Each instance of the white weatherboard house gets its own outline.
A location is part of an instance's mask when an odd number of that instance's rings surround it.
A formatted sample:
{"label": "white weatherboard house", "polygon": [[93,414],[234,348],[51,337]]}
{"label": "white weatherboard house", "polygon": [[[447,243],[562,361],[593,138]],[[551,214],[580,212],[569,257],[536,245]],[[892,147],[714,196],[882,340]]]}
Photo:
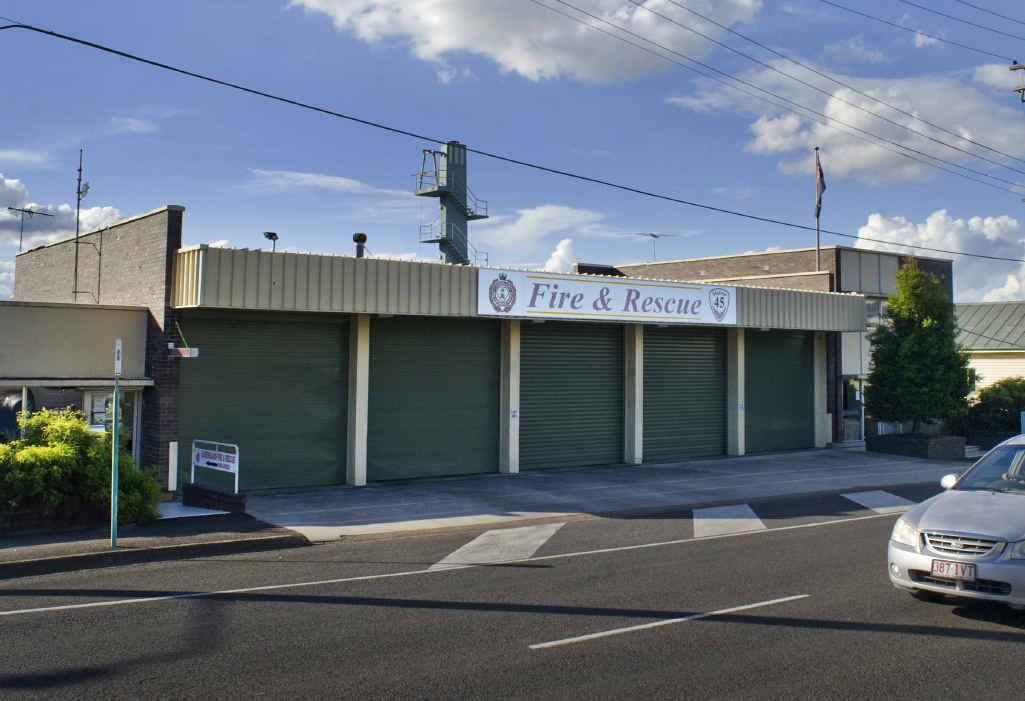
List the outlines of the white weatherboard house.
{"label": "white weatherboard house", "polygon": [[971,366],[980,377],[976,389],[982,389],[1002,379],[1013,377],[1025,377],[1025,301],[984,303],[960,303],[955,305],[958,325],[958,341],[969,353]]}

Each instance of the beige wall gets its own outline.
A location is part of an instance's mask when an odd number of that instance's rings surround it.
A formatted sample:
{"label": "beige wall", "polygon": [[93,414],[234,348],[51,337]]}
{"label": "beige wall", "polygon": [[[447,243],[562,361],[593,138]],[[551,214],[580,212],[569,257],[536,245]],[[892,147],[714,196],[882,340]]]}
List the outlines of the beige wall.
{"label": "beige wall", "polygon": [[0,301],[0,383],[5,379],[42,379],[46,378],[103,379],[113,377],[114,340],[121,337],[123,345],[123,378],[145,378],[144,362],[148,311],[141,308],[121,308],[81,305],[62,305]]}

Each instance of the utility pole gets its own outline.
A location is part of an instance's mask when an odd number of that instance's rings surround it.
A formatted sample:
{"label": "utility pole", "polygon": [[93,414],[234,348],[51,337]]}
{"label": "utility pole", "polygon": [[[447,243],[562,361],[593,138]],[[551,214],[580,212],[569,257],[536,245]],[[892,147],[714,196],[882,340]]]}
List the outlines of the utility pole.
{"label": "utility pole", "polygon": [[76,198],[76,226],[74,250],[74,256],[73,301],[77,302],[78,263],[79,257],[80,212],[80,208],[81,200],[85,197],[89,190],[89,183],[82,184],[82,177],[83,149],[80,149],[80,161],[77,173]]}
{"label": "utility pole", "polygon": [[[1020,100],[1021,102],[1025,102],[1025,85],[1023,85],[1012,89],[1019,94]],[[1008,67],[1010,71],[1025,69],[1025,65],[1016,63],[1018,61],[1013,61],[1011,66]]]}
{"label": "utility pole", "polygon": [[25,213],[31,217],[36,214],[53,217],[55,215],[35,210],[12,207],[8,206],[7,209],[11,211],[19,212],[21,215],[19,234],[19,252],[23,251],[23,234]]}

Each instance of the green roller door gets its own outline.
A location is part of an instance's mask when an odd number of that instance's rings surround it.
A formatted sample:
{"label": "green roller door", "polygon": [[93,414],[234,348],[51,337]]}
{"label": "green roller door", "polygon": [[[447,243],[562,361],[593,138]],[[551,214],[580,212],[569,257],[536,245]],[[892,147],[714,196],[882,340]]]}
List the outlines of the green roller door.
{"label": "green roller door", "polygon": [[[348,356],[347,322],[339,317],[318,320],[307,315],[250,314],[218,317],[184,315],[181,327],[190,345],[201,349],[198,358],[176,360],[180,367],[178,422],[180,466],[187,482],[192,439],[220,441],[239,444],[241,490],[335,484],[345,482],[346,403]],[[233,485],[230,475],[200,469],[196,482],[229,490]]]}
{"label": "green roller door", "polygon": [[520,468],[527,469],[623,463],[624,401],[624,327],[606,324],[538,323],[523,322],[521,328],[520,427]]}
{"label": "green roller door", "polygon": [[745,427],[746,453],[809,448],[814,447],[814,345],[813,334],[809,332],[776,330],[772,331],[747,330],[745,334],[745,393],[746,415]]}
{"label": "green roller door", "polygon": [[643,358],[644,389],[643,454],[645,462],[668,461],[691,458],[722,455],[726,450],[727,419],[726,408],[725,332],[721,329],[698,327],[675,327],[661,328],[647,326],[644,331]]}
{"label": "green roller door", "polygon": [[491,472],[498,471],[500,355],[499,324],[495,321],[407,317],[373,318],[370,328],[370,358],[367,477],[370,481]]}

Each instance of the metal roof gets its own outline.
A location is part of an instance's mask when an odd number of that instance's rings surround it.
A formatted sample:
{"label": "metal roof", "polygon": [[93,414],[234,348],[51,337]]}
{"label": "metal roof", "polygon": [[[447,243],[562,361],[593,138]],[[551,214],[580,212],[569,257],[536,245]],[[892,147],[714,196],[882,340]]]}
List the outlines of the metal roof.
{"label": "metal roof", "polygon": [[959,326],[957,341],[967,349],[974,350],[1025,350],[1025,300],[1011,302],[977,303],[959,303],[955,305],[958,328]]}

